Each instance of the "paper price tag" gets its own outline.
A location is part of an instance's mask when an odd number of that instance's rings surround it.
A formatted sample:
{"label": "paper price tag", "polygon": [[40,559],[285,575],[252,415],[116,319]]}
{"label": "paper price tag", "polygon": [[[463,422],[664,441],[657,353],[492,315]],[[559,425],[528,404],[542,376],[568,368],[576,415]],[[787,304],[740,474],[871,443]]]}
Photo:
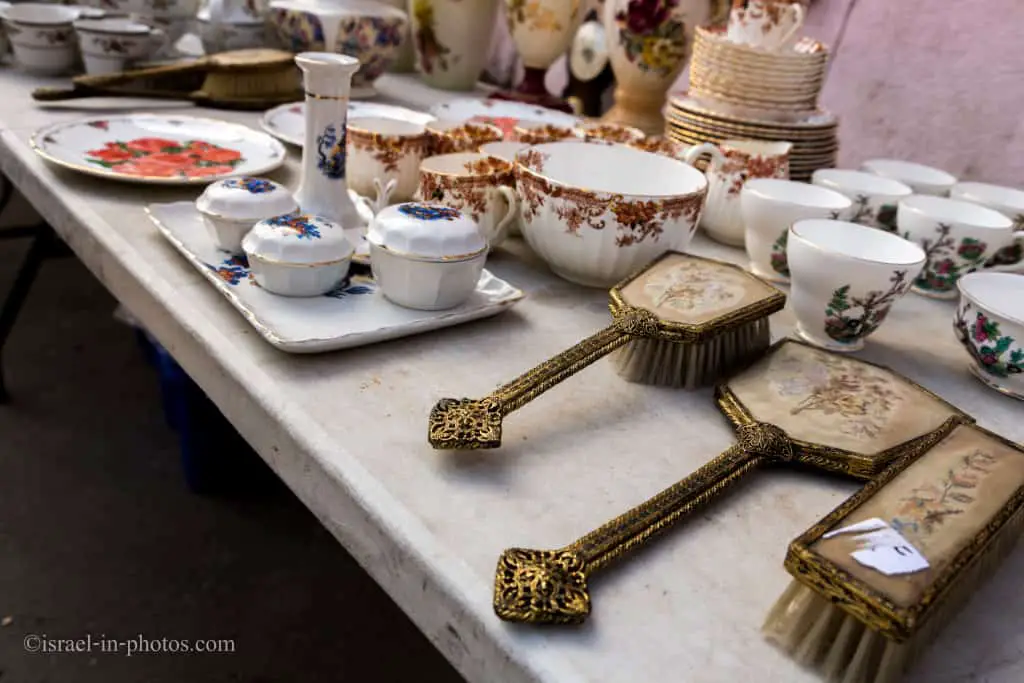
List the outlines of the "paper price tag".
{"label": "paper price tag", "polygon": [[901,534],[884,521],[877,517],[824,534],[823,538],[827,539],[841,534],[858,533],[855,539],[860,546],[851,555],[857,562],[888,576],[894,576],[919,572],[929,568],[928,560]]}

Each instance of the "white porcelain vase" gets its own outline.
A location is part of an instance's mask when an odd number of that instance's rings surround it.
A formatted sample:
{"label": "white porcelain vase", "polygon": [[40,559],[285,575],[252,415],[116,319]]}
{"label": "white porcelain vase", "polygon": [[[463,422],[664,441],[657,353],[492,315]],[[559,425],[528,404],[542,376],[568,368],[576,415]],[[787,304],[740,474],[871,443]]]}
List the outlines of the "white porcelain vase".
{"label": "white porcelain vase", "polygon": [[366,222],[349,196],[346,180],[346,150],[348,102],[352,76],[360,68],[357,58],[331,53],[308,52],[297,55],[295,61],[304,74],[305,102],[305,134],[300,187],[296,193],[296,198],[303,212],[318,215],[341,224],[346,229],[366,226]]}

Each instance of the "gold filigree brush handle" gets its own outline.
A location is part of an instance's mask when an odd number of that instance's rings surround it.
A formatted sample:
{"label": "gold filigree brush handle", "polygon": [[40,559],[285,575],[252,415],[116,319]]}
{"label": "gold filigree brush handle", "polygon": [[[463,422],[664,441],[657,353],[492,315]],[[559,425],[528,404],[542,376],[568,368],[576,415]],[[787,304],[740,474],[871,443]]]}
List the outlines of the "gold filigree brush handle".
{"label": "gold filigree brush handle", "polygon": [[495,581],[494,610],[499,617],[508,621],[555,624],[582,623],[592,610],[588,582],[591,575],[615,559],[625,555],[667,529],[684,517],[704,506],[765,461],[772,459],[787,460],[792,457],[791,443],[783,431],[773,425],[755,423],[741,426],[737,431],[738,443],[685,478],[629,511],[559,550],[508,549],[499,558]]}
{"label": "gold filigree brush handle", "polygon": [[498,448],[501,443],[501,431],[503,418],[569,377],[584,369],[634,338],[656,336],[658,329],[657,318],[647,310],[633,308],[619,311],[612,324],[551,359],[539,365],[481,399],[442,399],[432,409],[429,420],[428,440],[435,449],[467,449]]}

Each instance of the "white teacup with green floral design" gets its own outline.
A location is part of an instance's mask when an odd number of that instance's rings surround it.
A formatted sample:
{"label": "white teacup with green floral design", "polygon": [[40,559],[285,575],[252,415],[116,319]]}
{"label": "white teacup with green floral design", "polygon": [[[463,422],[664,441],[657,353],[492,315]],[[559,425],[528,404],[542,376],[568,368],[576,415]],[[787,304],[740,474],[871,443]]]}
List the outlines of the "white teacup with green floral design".
{"label": "white teacup with green floral design", "polygon": [[961,298],[954,321],[954,332],[972,359],[970,369],[977,378],[996,390],[1024,401],[1024,276],[1005,273],[979,272],[966,275],[957,283]]}
{"label": "white teacup with green floral design", "polygon": [[853,203],[850,210],[840,219],[877,228],[896,233],[896,212],[899,201],[910,196],[913,192],[910,187],[899,181],[865,172],[845,169],[817,169],[812,175],[811,182],[816,185],[835,190],[850,198]]}
{"label": "white teacup with green floral design", "polygon": [[[951,190],[950,197],[982,205],[1004,214],[1013,221],[1015,230],[1024,230],[1024,190],[977,182],[959,182]],[[1014,266],[1024,259],[1024,244],[1017,240],[1015,243],[999,251],[984,264],[986,269],[1003,270],[1005,266]]]}
{"label": "white teacup with green floral design", "polygon": [[[899,203],[897,211],[898,230],[900,235],[920,245],[924,250],[927,258],[925,266],[914,284],[913,290],[917,293],[935,298],[956,299],[956,282],[962,276],[981,268],[988,258],[1015,241],[1024,240],[1024,230],[1015,232],[1012,220],[997,211],[965,201],[926,195],[913,195]],[[1024,273],[1024,262],[1014,267]]]}
{"label": "white teacup with green floral design", "polygon": [[750,262],[750,269],[755,275],[774,282],[788,282],[790,273],[788,266],[786,246],[790,227],[797,221],[808,219],[837,219],[852,206],[852,201],[842,194],[833,190],[801,182],[769,178],[757,178],[746,181],[740,193],[740,207],[744,225],[744,243]]}
{"label": "white teacup with green floral design", "polygon": [[862,349],[865,339],[877,329],[887,317],[893,304],[905,294],[924,265],[925,255],[921,247],[898,236],[852,222],[814,219],[798,221],[789,230],[787,253],[791,282],[789,302],[797,320],[796,333],[806,341],[820,347],[838,351],[856,351]]}
{"label": "white teacup with green floral design", "polygon": [[947,197],[951,189],[957,183],[957,178],[943,170],[917,163],[893,159],[871,159],[862,163],[861,170],[881,176],[900,181],[911,188],[915,194],[922,194]]}

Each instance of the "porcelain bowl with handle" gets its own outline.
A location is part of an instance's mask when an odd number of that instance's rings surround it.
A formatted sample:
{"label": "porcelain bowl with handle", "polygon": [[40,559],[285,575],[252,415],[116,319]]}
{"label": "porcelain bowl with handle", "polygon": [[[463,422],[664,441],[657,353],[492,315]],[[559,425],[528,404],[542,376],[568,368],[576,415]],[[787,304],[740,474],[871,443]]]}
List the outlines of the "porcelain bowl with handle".
{"label": "porcelain bowl with handle", "polygon": [[1007,395],[1024,400],[1024,276],[1006,273],[978,272],[963,276],[957,283],[960,299],[954,320],[954,330],[958,339],[971,358],[970,369],[977,378],[989,386]]}

